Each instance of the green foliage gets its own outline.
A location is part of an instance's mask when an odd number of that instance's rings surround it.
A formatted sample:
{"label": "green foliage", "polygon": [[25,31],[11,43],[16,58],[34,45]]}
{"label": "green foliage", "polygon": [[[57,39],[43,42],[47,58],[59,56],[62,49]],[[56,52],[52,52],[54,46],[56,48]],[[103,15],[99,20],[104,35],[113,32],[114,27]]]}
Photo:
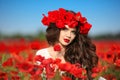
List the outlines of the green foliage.
{"label": "green foliage", "polygon": [[115,34],[110,33],[97,35],[96,36],[92,36],[92,38],[96,40],[106,39],[110,40],[108,39],[116,40],[120,40],[120,32]]}
{"label": "green foliage", "polygon": [[0,40],[3,39],[21,39],[22,38],[30,40],[36,39],[39,40],[45,40],[46,39],[45,36],[45,32],[41,31],[40,31],[36,34],[32,34],[34,35],[29,34],[25,35],[21,34],[17,34],[19,33],[10,35],[9,34],[7,35],[0,33]]}

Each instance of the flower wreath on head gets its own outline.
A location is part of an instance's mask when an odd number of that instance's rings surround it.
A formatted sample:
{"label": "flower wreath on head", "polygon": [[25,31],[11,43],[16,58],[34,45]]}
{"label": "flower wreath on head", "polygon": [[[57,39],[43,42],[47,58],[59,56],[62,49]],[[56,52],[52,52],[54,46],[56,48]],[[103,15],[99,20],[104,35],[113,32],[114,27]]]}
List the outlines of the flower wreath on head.
{"label": "flower wreath on head", "polygon": [[80,33],[83,34],[88,34],[89,31],[92,26],[92,25],[88,23],[86,18],[84,16],[83,18],[80,12],[78,12],[75,14],[72,12],[66,10],[62,8],[59,8],[59,10],[50,11],[48,12],[48,16],[46,16],[43,14],[44,17],[43,17],[42,21],[41,21],[44,25],[49,26],[50,23],[55,23],[58,28],[64,28],[65,26],[66,25],[67,25],[71,28],[73,28],[77,26],[79,21],[81,25],[80,26]]}

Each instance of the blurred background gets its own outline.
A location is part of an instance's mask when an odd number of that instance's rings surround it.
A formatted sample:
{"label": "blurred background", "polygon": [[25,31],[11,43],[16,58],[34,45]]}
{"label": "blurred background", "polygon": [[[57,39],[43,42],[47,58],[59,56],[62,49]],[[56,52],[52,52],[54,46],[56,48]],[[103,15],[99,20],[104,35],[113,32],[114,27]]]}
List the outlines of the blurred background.
{"label": "blurred background", "polygon": [[55,10],[59,8],[63,8],[77,12],[81,12],[83,16],[87,18],[88,22],[92,24],[92,28],[89,33],[90,36],[95,39],[120,39],[120,0],[80,0],[76,1],[72,0],[58,0],[60,1],[54,0],[49,1],[45,0],[0,0],[0,37],[1,39],[6,38],[17,38],[21,37],[30,38],[44,39],[46,37],[44,37],[46,26],[44,26],[41,22],[42,16],[43,18],[42,14],[46,14],[47,16],[47,12],[51,10]]}
{"label": "blurred background", "polygon": [[[30,63],[34,61],[34,55],[36,55],[36,51],[38,50],[49,46],[46,41],[45,35],[45,31],[47,27],[45,26],[41,23],[42,15],[43,14],[47,15],[47,12],[51,10],[57,10],[60,8],[64,8],[68,10],[72,10],[76,12],[81,12],[82,16],[86,17],[89,23],[92,24],[92,28],[89,32],[89,36],[92,38],[93,42],[96,46],[96,53],[99,59],[97,67],[92,71],[94,71],[92,77],[97,79],[94,80],[98,80],[98,78],[102,76],[103,77],[107,79],[105,80],[120,80],[120,0],[0,0],[0,76],[0,80],[30,80],[28,79],[41,80],[39,75],[38,74],[38,79],[35,77],[35,79],[34,78],[34,75],[28,72],[26,65],[20,68],[16,68],[17,65],[18,67],[18,63],[29,61]],[[39,69],[36,68],[32,69],[38,73]],[[21,68],[25,69],[26,72],[27,70],[27,74],[23,72]],[[28,75],[30,76],[25,76]]]}

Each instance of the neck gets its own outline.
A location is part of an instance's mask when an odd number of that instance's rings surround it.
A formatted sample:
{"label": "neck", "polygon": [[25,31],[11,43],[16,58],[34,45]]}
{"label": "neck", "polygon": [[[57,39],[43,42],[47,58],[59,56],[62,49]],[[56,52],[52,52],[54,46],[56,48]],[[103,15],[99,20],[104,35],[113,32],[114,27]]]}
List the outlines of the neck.
{"label": "neck", "polygon": [[65,51],[65,47],[61,46],[61,51],[54,51],[54,46],[49,46],[48,49],[48,51],[52,58],[54,59],[58,58],[61,59],[61,62],[64,63],[66,62],[64,58]]}
{"label": "neck", "polygon": [[62,53],[65,53],[65,46],[64,46],[60,44],[59,44],[61,47],[61,51],[58,52]]}
{"label": "neck", "polygon": [[65,51],[65,47],[60,44],[61,48],[61,51],[54,51],[54,46],[49,46],[48,50],[49,50],[50,55],[54,57],[55,58],[60,57],[64,57]]}

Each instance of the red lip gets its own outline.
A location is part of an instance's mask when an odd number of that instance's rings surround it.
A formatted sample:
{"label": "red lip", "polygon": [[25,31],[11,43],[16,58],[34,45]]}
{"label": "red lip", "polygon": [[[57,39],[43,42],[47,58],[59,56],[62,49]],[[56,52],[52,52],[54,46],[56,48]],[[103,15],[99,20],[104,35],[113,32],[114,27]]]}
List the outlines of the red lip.
{"label": "red lip", "polygon": [[68,39],[64,39],[65,42],[69,43],[70,40]]}

